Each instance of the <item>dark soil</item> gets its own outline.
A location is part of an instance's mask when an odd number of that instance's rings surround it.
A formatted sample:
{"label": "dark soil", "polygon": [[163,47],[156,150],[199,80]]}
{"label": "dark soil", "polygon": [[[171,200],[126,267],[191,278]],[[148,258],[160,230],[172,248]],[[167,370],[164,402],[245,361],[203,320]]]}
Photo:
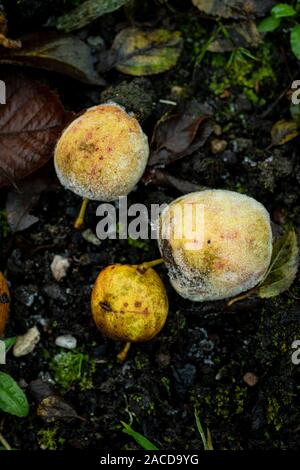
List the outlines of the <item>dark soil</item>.
{"label": "dark soil", "polygon": [[[300,449],[299,366],[293,365],[291,358],[293,341],[300,338],[300,284],[298,279],[290,290],[276,298],[267,300],[252,298],[238,303],[229,309],[225,302],[193,303],[180,298],[169,284],[164,266],[157,268],[167,287],[170,303],[169,319],[163,331],[151,342],[133,346],[125,363],[120,365],[115,357],[122,345],[105,338],[98,332],[91,318],[90,301],[91,288],[100,270],[108,264],[116,262],[137,263],[159,257],[156,241],[136,243],[125,240],[107,240],[96,246],[84,240],[81,233],[72,228],[81,199],[56,185],[57,189],[43,193],[33,212],[40,221],[24,232],[13,235],[1,230],[1,269],[7,276],[12,296],[12,308],[6,337],[22,334],[31,326],[37,325],[41,332],[41,340],[32,354],[17,359],[9,352],[5,369],[23,386],[30,401],[30,415],[24,419],[2,414],[2,433],[14,449],[36,449],[49,445],[47,431],[54,430],[54,447],[111,450],[139,448],[122,430],[121,421],[128,422],[133,417],[132,427],[146,436],[162,449],[202,449],[202,444],[195,425],[194,410],[198,411],[202,424],[210,429],[215,449]],[[212,67],[212,54],[207,54],[199,67],[195,67],[195,44],[210,36],[215,21],[201,18],[190,4],[184,9],[178,0],[167,7],[157,3],[155,9],[148,5],[135,12],[135,21],[182,31],[185,42],[184,51],[176,67],[161,76],[133,79],[114,71],[106,73],[107,89],[89,86],[45,72],[30,72],[33,76],[45,80],[56,89],[66,107],[77,111],[100,102],[100,96],[115,98],[115,89],[121,84],[122,99],[128,109],[140,110],[145,132],[151,137],[154,125],[164,112],[173,110],[172,106],[160,103],[160,99],[176,101],[182,104],[192,98],[209,108],[214,120],[222,129],[221,139],[227,140],[227,149],[217,155],[211,153],[212,136],[202,149],[168,167],[170,174],[201,186],[230,189],[251,195],[265,205],[278,227],[293,223],[299,234],[300,222],[299,187],[300,179],[299,138],[281,146],[268,149],[272,125],[281,118],[289,118],[289,102],[285,95],[278,99],[299,71],[299,64],[291,54],[284,34],[269,37],[268,61],[276,78],[263,80],[257,94],[265,103],[253,103],[237,79],[231,78],[230,95],[225,98],[214,94],[211,83],[219,84],[230,75],[226,66]],[[61,351],[55,344],[56,337],[68,333],[74,335],[78,342],[77,351],[88,355],[83,371],[90,377],[88,385],[77,382],[64,389],[54,382],[52,358]],[[50,381],[60,394],[84,420],[63,420],[47,423],[37,416],[37,405],[27,385],[38,378]],[[117,31],[131,23],[133,19],[118,11],[89,26],[80,36],[100,35],[109,47]],[[168,201],[180,195],[177,190],[141,184],[130,196],[130,201],[147,203]],[[66,256],[73,262],[67,276],[58,284],[52,277],[50,265],[56,253]],[[94,231],[98,220],[95,214],[97,203],[90,203],[85,227]],[[248,386],[242,377],[249,372],[259,377],[256,386]],[[31,18],[30,28],[40,25],[40,17],[37,11]],[[0,210],[4,211],[7,189],[0,191]],[[175,94],[174,86],[181,87],[181,95]],[[43,16],[49,16],[49,9],[43,11]],[[93,363],[95,371],[89,374]]]}

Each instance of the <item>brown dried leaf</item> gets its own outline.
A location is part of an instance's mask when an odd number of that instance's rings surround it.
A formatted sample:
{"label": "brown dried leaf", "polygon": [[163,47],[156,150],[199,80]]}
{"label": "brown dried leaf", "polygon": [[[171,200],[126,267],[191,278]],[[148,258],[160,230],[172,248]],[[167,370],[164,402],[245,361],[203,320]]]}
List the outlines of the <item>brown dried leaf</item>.
{"label": "brown dried leaf", "polygon": [[209,15],[217,16],[225,18],[230,18],[239,19],[244,18],[251,15],[258,16],[262,16],[272,8],[275,4],[274,0],[204,0],[192,0],[193,4],[200,10]]}
{"label": "brown dried leaf", "polygon": [[73,408],[68,404],[60,397],[53,395],[55,396],[50,396],[43,399],[39,405],[37,411],[37,415],[41,418],[48,422],[52,422],[59,419],[75,419],[73,418],[81,419]]}
{"label": "brown dried leaf", "polygon": [[51,158],[56,141],[70,116],[70,113],[66,113],[57,95],[44,85],[24,75],[2,74],[0,79],[4,79],[6,85],[7,105],[0,107],[0,187],[8,185],[27,176],[42,166]]}
{"label": "brown dried leaf", "polygon": [[204,123],[208,116],[206,115],[200,115],[188,110],[188,105],[186,110],[179,114],[169,116],[169,115],[164,116],[156,125],[154,131],[152,139],[152,148],[149,163],[150,166],[157,165],[163,166],[172,163],[177,160],[192,153],[204,145],[207,139],[210,135],[212,131],[212,127],[210,122]]}
{"label": "brown dried leaf", "polygon": [[72,406],[65,402],[63,398],[58,395],[49,383],[40,379],[32,381],[29,385],[29,389],[34,399],[38,406],[37,411],[37,415],[43,419],[47,422],[52,422],[59,419],[72,419],[76,418],[78,419],[85,420],[81,417],[80,417]]}
{"label": "brown dried leaf", "polygon": [[78,37],[74,36],[69,36],[55,32],[41,32],[28,35],[22,39],[23,46],[21,50],[2,53],[0,57],[0,63],[7,63],[30,66],[45,69],[70,76],[85,83],[96,85],[103,85],[106,83],[97,73],[94,68],[92,55],[90,47]]}
{"label": "brown dried leaf", "polygon": [[46,180],[38,179],[34,180],[34,183],[31,178],[30,180],[26,180],[18,184],[18,190],[15,189],[9,192],[7,197],[6,206],[7,220],[11,230],[13,233],[25,230],[40,220],[39,218],[30,214],[31,210],[38,201],[41,193],[43,191],[47,188],[47,184]]}
{"label": "brown dried leaf", "polygon": [[9,291],[6,280],[1,271],[0,274],[0,337],[4,335],[5,329],[6,324],[8,320],[10,303],[10,296]]}
{"label": "brown dried leaf", "polygon": [[145,185],[151,184],[158,187],[171,188],[176,190],[183,194],[187,194],[188,193],[206,189],[202,186],[196,184],[186,180],[180,179],[168,173],[164,170],[161,170],[157,168],[151,168],[146,171],[143,177],[143,181]]}

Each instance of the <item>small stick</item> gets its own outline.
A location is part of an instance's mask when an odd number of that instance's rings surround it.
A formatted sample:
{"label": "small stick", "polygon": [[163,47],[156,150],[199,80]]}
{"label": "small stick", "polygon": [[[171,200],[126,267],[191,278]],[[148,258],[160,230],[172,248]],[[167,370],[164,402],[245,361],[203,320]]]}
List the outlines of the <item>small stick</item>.
{"label": "small stick", "polygon": [[6,450],[12,450],[11,446],[9,444],[1,433],[0,434],[0,442]]}
{"label": "small stick", "polygon": [[124,362],[126,360],[128,352],[131,346],[131,342],[126,342],[124,347],[121,352],[117,355],[117,358],[122,362]]}
{"label": "small stick", "polygon": [[89,200],[87,198],[83,198],[83,199],[80,211],[78,216],[74,224],[74,226],[76,229],[80,229],[82,226],[83,225],[86,211]]}
{"label": "small stick", "polygon": [[232,305],[238,301],[243,300],[249,298],[249,297],[257,292],[257,288],[254,288],[243,294],[234,298],[227,303],[227,307],[231,307]]}

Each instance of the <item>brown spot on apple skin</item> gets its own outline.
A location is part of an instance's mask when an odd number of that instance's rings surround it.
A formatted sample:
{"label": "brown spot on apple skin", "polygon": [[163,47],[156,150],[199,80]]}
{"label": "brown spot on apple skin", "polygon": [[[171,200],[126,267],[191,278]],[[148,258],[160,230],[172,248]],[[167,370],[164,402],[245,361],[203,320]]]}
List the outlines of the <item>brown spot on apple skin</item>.
{"label": "brown spot on apple skin", "polygon": [[111,311],[111,306],[106,302],[100,302],[99,305],[104,311],[109,312]]}
{"label": "brown spot on apple skin", "polygon": [[128,307],[128,303],[126,302],[122,305],[124,305],[124,307]]}
{"label": "brown spot on apple skin", "polygon": [[138,308],[141,307],[142,303],[138,301],[136,301],[134,305],[136,305],[134,306]]}

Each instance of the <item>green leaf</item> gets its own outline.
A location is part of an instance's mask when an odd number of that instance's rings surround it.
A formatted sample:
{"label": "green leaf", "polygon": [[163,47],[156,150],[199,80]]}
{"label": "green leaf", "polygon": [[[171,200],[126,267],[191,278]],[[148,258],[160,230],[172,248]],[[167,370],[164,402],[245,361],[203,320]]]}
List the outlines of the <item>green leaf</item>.
{"label": "green leaf", "polygon": [[213,447],[211,434],[208,428],[207,433],[207,438],[206,436],[203,429],[199,416],[195,408],[194,414],[198,431],[200,435],[204,448],[205,451],[212,450],[214,450]]}
{"label": "green leaf", "polygon": [[69,32],[80,29],[87,25],[98,18],[105,14],[110,13],[118,9],[128,2],[128,0],[87,0],[79,5],[73,10],[59,17],[49,21],[48,25],[52,26],[56,26],[57,29]]}
{"label": "green leaf", "polygon": [[123,432],[129,435],[134,438],[134,439],[143,449],[148,450],[159,450],[155,445],[142,435],[139,433],[135,431],[127,424],[121,421],[121,422],[123,426]]}
{"label": "green leaf", "polygon": [[28,415],[29,411],[29,405],[26,396],[19,386],[11,376],[3,372],[0,372],[0,409],[6,412],[19,417],[24,417]]}
{"label": "green leaf", "polygon": [[173,32],[163,29],[158,29],[150,31],[144,31],[137,28],[126,28],[117,35],[112,46],[116,53],[117,60],[115,66],[117,70],[123,73],[136,76],[142,76],[160,73],[171,69],[176,63],[182,50],[183,43],[181,35],[178,31]]}
{"label": "green leaf", "polygon": [[283,145],[293,139],[299,135],[299,130],[297,125],[294,121],[290,121],[283,119],[278,121],[273,125],[273,126],[271,130],[272,146]]}
{"label": "green leaf", "polygon": [[258,296],[262,298],[268,298],[276,296],[288,289],[294,281],[297,272],[298,262],[298,247],[296,234],[294,230],[289,230],[278,240],[274,244],[271,262],[268,270],[264,278],[259,285]]}
{"label": "green leaf", "polygon": [[285,3],[281,3],[274,6],[271,11],[272,16],[273,16],[276,18],[288,17],[295,16],[296,12],[292,6]]}
{"label": "green leaf", "polygon": [[280,19],[273,16],[269,16],[261,21],[258,26],[258,30],[259,32],[264,33],[271,32],[275,30],[280,26],[281,22],[281,20]]}
{"label": "green leaf", "polygon": [[298,24],[292,28],[290,36],[290,42],[292,51],[298,60],[300,60],[300,25]]}
{"label": "green leaf", "polygon": [[6,346],[6,351],[7,351],[16,343],[17,337],[13,337],[5,339],[4,338],[5,348]]}

